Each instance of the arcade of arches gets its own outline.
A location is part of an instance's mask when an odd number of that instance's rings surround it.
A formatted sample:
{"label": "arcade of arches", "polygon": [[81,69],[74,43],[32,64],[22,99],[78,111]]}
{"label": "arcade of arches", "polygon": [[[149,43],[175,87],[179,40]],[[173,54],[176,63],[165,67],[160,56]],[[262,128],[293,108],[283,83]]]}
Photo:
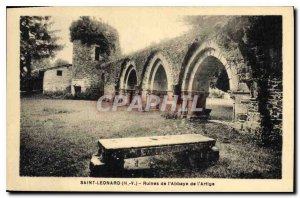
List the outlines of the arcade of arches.
{"label": "arcade of arches", "polygon": [[241,115],[248,114],[247,105],[243,101],[250,99],[250,92],[247,85],[245,83],[239,82],[239,78],[236,67],[228,63],[222,53],[220,53],[218,48],[205,45],[201,45],[194,53],[187,58],[188,60],[181,67],[179,73],[176,74],[172,65],[162,53],[158,52],[150,58],[149,63],[142,69],[139,69],[145,72],[138,72],[137,70],[140,65],[136,65],[134,60],[127,61],[123,66],[119,82],[119,92],[128,96],[129,98],[128,102],[131,102],[133,95],[138,94],[142,95],[143,106],[147,100],[147,96],[151,94],[159,96],[162,100],[163,95],[167,95],[170,100],[176,95],[180,96],[177,103],[179,109],[182,102],[182,96],[188,96],[187,106],[189,110],[192,105],[194,96],[197,95],[198,97],[196,104],[196,108],[203,108],[203,112],[195,112],[191,111],[183,112],[177,112],[181,117],[194,118],[208,118],[211,109],[206,108],[206,102],[209,95],[209,90],[211,87],[216,88],[230,94],[233,99],[235,104],[232,117],[234,121],[241,119]]}

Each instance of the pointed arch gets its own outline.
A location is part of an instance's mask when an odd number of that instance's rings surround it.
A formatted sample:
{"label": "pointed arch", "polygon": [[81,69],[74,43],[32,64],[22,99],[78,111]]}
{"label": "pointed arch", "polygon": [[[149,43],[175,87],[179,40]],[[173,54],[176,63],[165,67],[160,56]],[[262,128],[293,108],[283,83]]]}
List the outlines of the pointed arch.
{"label": "pointed arch", "polygon": [[130,78],[132,75],[136,82],[135,83],[137,86],[138,82],[136,66],[134,62],[135,61],[130,60],[125,63],[121,72],[119,83],[119,88],[120,90],[124,90],[128,89],[128,84],[130,81],[131,80]]}
{"label": "pointed arch", "polygon": [[150,60],[146,66],[145,72],[142,81],[142,89],[145,90],[153,90],[154,88],[154,82],[156,75],[162,71],[162,68],[165,74],[167,86],[167,91],[172,91],[172,86],[174,83],[174,79],[172,75],[173,72],[172,71],[171,65],[167,59],[159,52],[156,52],[150,59]]}
{"label": "pointed arch", "polygon": [[238,78],[236,66],[228,63],[225,57],[225,55],[215,42],[211,41],[206,41],[208,42],[203,43],[193,50],[194,51],[189,57],[185,63],[182,67],[183,67],[181,76],[183,76],[181,80],[181,90],[184,91],[191,91],[192,89],[193,82],[195,78],[196,73],[201,69],[202,64],[207,58],[212,57],[219,61],[224,67],[227,73],[229,80],[229,84],[230,90],[237,90],[238,88],[239,80]]}

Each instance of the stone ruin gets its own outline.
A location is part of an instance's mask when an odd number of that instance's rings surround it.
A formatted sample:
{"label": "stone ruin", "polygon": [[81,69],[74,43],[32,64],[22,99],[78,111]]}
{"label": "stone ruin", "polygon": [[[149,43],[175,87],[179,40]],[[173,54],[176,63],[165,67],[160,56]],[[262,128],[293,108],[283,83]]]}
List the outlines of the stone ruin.
{"label": "stone ruin", "polygon": [[[252,65],[276,64],[277,59],[267,59],[276,49],[265,50],[264,46],[254,46],[246,52],[253,52],[254,56],[250,59],[244,51],[240,51],[239,47],[232,41],[232,45],[236,48],[226,48],[220,41],[220,36],[215,35],[207,39],[193,38],[187,39],[183,42],[179,39],[153,46],[135,53],[107,61],[102,61],[101,55],[96,44],[83,44],[78,40],[73,41],[73,57],[72,66],[68,65],[47,70],[44,77],[44,93],[51,92],[64,92],[70,94],[74,97],[97,100],[101,95],[116,95],[120,94],[129,96],[129,102],[133,95],[138,94],[142,96],[142,101],[146,101],[148,95],[153,94],[161,96],[166,95],[171,98],[177,96],[188,95],[192,97],[199,94],[197,106],[206,110],[206,100],[209,94],[209,87],[222,75],[223,81],[228,83],[219,89],[227,92],[234,101],[233,122],[238,124],[247,132],[254,135],[260,135],[263,130],[267,130],[267,136],[275,135],[278,140],[282,133],[282,76],[270,75],[267,79],[257,78]],[[191,111],[178,115],[184,118],[188,118],[200,116]]]}

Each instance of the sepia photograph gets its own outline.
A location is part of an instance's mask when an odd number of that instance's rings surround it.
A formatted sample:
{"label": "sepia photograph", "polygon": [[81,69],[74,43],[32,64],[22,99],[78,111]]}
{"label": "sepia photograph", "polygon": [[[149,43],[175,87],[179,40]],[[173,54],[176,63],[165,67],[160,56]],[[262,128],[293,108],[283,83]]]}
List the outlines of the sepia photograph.
{"label": "sepia photograph", "polygon": [[[8,82],[8,134],[7,158],[9,190],[66,191],[195,191],[242,191],[293,192],[294,138],[294,79],[293,7],[253,8],[252,12],[247,12],[248,8],[154,7],[45,7],[41,8],[7,8],[8,78],[12,77]],[[243,187],[231,189],[230,180]],[[67,183],[72,180],[75,184]]]}

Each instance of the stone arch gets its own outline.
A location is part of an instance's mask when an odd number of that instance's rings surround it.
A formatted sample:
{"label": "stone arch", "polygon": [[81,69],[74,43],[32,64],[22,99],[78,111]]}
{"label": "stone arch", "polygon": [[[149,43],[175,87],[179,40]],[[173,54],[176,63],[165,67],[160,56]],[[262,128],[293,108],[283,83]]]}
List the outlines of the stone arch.
{"label": "stone arch", "polygon": [[171,66],[168,60],[159,52],[157,52],[152,56],[150,60],[146,66],[145,74],[144,74],[142,82],[142,89],[145,91],[150,90],[150,91],[154,89],[154,83],[156,75],[163,69],[164,73],[165,72],[167,87],[167,91],[172,91],[172,85],[174,84],[174,80],[172,74],[173,73],[172,70]]}
{"label": "stone arch", "polygon": [[133,67],[131,67],[131,68],[126,71],[128,71],[127,73],[127,77],[125,83],[125,88],[128,89],[135,89],[135,86],[137,86],[137,76],[136,69]]}
{"label": "stone arch", "polygon": [[[123,91],[130,89],[134,89],[134,85],[129,83],[133,83],[131,82],[135,81],[135,85],[138,85],[138,78],[137,73],[136,66],[134,62],[135,61],[129,60],[131,61],[127,61],[123,68],[120,77],[119,84],[119,88],[122,92]],[[133,78],[135,79],[132,79]]]}
{"label": "stone arch", "polygon": [[[180,85],[182,95],[188,95],[192,98],[197,95],[198,97],[196,106],[205,110],[201,112],[197,112],[189,111],[181,115],[186,116],[203,116],[207,117],[212,109],[206,109],[206,99],[209,94],[209,84],[213,78],[213,76],[207,75],[210,73],[206,70],[219,70],[221,68],[223,73],[225,71],[228,80],[230,96],[234,99],[233,116],[233,120],[236,120],[238,114],[245,114],[248,112],[247,105],[244,101],[249,100],[249,93],[246,84],[240,81],[241,68],[245,66],[242,58],[238,55],[236,60],[232,60],[232,55],[229,60],[227,52],[220,48],[213,40],[209,40],[209,41],[202,43],[197,42],[193,43],[187,53],[182,65],[179,77],[179,87]],[[188,106],[191,105],[191,101],[188,101]],[[237,51],[234,52],[238,54],[241,53]]]}
{"label": "stone arch", "polygon": [[151,77],[151,84],[150,86],[151,90],[164,91],[168,91],[168,86],[169,84],[167,80],[167,75],[165,70],[161,63],[157,67],[156,66]]}
{"label": "stone arch", "polygon": [[213,58],[220,62],[224,67],[228,76],[229,82],[229,86],[231,91],[234,91],[238,89],[239,81],[236,66],[228,63],[225,57],[226,54],[220,50],[220,49],[217,44],[211,41],[208,41],[199,46],[192,54],[187,61],[185,65],[183,65],[183,77],[181,81],[181,90],[184,91],[192,91],[193,82],[196,74],[203,65],[202,63],[208,58]]}

